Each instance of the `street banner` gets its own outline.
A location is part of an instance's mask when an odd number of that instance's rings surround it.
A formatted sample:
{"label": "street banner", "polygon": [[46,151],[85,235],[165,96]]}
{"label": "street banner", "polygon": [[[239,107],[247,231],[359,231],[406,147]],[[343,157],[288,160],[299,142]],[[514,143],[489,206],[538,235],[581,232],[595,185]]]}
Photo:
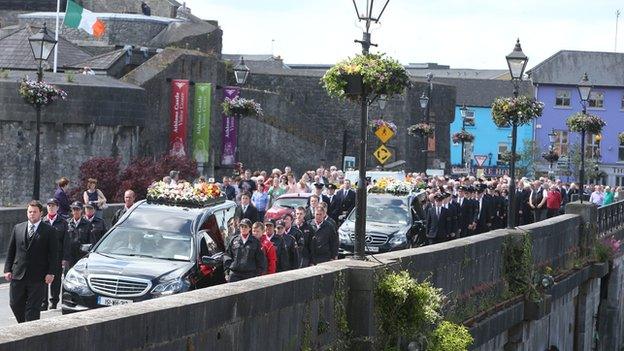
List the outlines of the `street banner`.
{"label": "street banner", "polygon": [[[236,161],[236,150],[238,146],[237,142],[238,126],[238,119],[234,116],[227,116],[223,114],[222,117],[222,142],[221,165],[233,165]],[[233,99],[239,96],[241,90],[237,87],[226,87],[224,90],[224,98],[228,98]]]}
{"label": "street banner", "polygon": [[193,157],[199,164],[209,162],[210,134],[211,107],[212,89],[212,83],[195,83],[195,90],[193,124],[192,138],[193,142]]}
{"label": "street banner", "polygon": [[171,85],[170,110],[171,121],[170,144],[170,154],[180,156],[182,157],[187,155],[187,136],[188,114],[188,104],[189,80],[181,80],[172,80]]}

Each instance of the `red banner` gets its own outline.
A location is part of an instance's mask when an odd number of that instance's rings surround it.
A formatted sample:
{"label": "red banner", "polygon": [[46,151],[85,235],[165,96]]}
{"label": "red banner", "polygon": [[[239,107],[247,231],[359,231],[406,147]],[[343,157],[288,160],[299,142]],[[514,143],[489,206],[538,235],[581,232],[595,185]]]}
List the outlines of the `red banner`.
{"label": "red banner", "polygon": [[172,80],[171,85],[170,113],[171,119],[170,146],[170,154],[180,156],[187,156],[187,145],[188,113],[189,80]]}

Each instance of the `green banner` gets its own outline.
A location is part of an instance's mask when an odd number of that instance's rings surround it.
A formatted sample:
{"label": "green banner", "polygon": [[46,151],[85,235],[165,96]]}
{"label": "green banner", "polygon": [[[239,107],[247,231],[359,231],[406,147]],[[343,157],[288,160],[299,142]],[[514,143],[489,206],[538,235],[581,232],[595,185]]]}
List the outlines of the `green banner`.
{"label": "green banner", "polygon": [[193,157],[199,164],[209,162],[210,148],[210,128],[211,110],[212,88],[211,83],[195,83],[195,93],[193,123]]}

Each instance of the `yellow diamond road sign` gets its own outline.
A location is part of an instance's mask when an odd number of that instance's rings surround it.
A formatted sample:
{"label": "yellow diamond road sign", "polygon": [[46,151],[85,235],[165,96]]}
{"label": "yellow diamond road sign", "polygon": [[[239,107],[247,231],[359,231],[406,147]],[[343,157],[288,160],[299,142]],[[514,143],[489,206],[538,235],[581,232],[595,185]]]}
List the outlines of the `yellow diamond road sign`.
{"label": "yellow diamond road sign", "polygon": [[376,150],[375,150],[373,154],[380,164],[384,164],[391,158],[392,154],[390,150],[384,145],[379,146]]}
{"label": "yellow diamond road sign", "polygon": [[375,134],[378,138],[384,144],[394,136],[394,134],[393,130],[386,125],[382,125],[382,126],[378,128],[375,132]]}

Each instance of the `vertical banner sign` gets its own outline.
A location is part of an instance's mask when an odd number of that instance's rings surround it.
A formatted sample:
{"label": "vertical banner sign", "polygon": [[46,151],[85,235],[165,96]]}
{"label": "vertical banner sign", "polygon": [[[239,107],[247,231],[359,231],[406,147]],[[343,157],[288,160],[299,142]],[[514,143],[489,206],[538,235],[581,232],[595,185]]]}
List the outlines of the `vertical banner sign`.
{"label": "vertical banner sign", "polygon": [[170,154],[178,156],[187,156],[187,144],[188,107],[189,80],[172,80],[171,85],[170,115],[171,117],[170,150]]}
{"label": "vertical banner sign", "polygon": [[210,132],[211,106],[212,88],[211,83],[196,83],[195,86],[194,112],[193,119],[193,132],[192,136],[193,142],[193,157],[199,164],[209,162]]}
{"label": "vertical banner sign", "polygon": [[[223,125],[222,145],[221,164],[224,165],[233,165],[236,161],[236,150],[238,146],[237,142],[238,130],[238,121],[236,117],[223,115],[222,117]],[[226,87],[224,90],[224,98],[234,99],[234,98],[239,96],[240,92],[239,87]]]}

